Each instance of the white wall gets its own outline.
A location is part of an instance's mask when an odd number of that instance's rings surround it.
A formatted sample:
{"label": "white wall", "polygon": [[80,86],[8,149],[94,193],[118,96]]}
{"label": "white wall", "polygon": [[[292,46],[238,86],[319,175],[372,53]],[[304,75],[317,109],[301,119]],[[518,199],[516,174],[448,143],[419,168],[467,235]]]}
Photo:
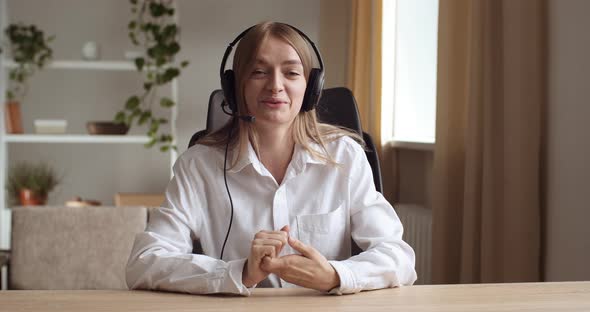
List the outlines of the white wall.
{"label": "white wall", "polygon": [[[227,45],[242,29],[264,20],[276,20],[293,24],[308,34],[322,51],[328,67],[327,86],[341,85],[345,82],[349,0],[342,2],[331,0],[318,1],[312,0],[291,1],[287,0],[210,0],[190,1],[179,1],[182,48],[179,59],[187,59],[192,63],[181,77],[179,83],[180,110],[178,120],[178,146],[180,152],[184,151],[192,134],[205,126],[208,96],[212,90],[219,88],[219,63]],[[64,174],[63,184],[50,196],[49,204],[59,204],[73,196],[103,200],[103,204],[111,204],[115,192],[163,192],[169,178],[169,157],[155,149],[147,150],[140,145],[42,144],[11,144],[8,156],[11,163],[20,160],[47,160]],[[141,85],[136,72],[99,72],[47,70],[38,74],[32,79],[30,92],[22,107],[25,132],[33,132],[33,119],[47,118],[67,119],[69,133],[86,133],[85,124],[88,120],[110,120],[132,92],[140,90]],[[122,59],[124,51],[132,48],[127,37],[127,26],[130,15],[128,0],[54,0],[49,2],[40,0],[8,0],[8,11],[11,20],[37,24],[49,34],[54,34],[58,37],[52,45],[55,59],[79,59],[81,47],[85,41],[92,40],[100,43],[102,59]],[[145,129],[136,127],[131,133],[142,134]]]}
{"label": "white wall", "polygon": [[590,141],[587,136],[590,131],[590,38],[585,32],[590,26],[587,14],[590,10],[590,0],[549,0],[549,90],[547,149],[547,170],[546,255],[545,276],[548,281],[567,280],[590,280],[590,205],[587,197],[590,193]]}

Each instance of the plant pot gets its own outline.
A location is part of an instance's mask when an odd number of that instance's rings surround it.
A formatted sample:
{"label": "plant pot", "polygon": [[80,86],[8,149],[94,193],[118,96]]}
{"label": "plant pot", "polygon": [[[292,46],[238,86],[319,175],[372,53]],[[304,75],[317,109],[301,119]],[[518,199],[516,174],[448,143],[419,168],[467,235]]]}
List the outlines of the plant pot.
{"label": "plant pot", "polygon": [[29,189],[21,189],[19,193],[20,197],[20,204],[23,206],[28,206],[45,205],[47,199],[47,195],[41,195],[36,193]]}
{"label": "plant pot", "polygon": [[20,107],[20,103],[15,101],[10,101],[5,104],[5,115],[6,133],[11,134],[22,134],[23,132],[22,121]]}

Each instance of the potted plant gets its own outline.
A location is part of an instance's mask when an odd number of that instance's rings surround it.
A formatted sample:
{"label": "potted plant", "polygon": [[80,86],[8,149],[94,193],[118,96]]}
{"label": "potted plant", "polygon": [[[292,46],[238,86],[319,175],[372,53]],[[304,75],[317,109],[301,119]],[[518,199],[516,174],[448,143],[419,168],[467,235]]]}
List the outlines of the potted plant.
{"label": "potted plant", "polygon": [[140,94],[130,96],[125,103],[124,109],[118,112],[115,117],[115,122],[124,123],[130,127],[135,121],[138,125],[149,124],[147,134],[150,138],[150,142],[146,143],[146,147],[151,147],[157,143],[161,144],[159,149],[164,152],[172,148],[176,149],[173,136],[160,130],[160,125],[168,123],[168,119],[164,117],[158,117],[152,109],[157,101],[161,107],[170,108],[177,104],[168,97],[159,95],[158,90],[169,83],[181,74],[181,69],[188,65],[188,61],[181,62],[179,66],[175,64],[175,56],[181,49],[179,42],[179,29],[174,18],[175,12],[174,1],[166,0],[131,0],[131,11],[134,15],[128,26],[130,39],[135,46],[142,46],[145,50],[145,56],[135,58],[134,62],[137,70],[144,75],[143,89]]}
{"label": "potted plant", "polygon": [[34,25],[25,25],[21,23],[11,24],[5,29],[5,34],[9,41],[8,49],[12,58],[17,66],[9,70],[9,84],[6,93],[6,123],[7,133],[23,133],[20,111],[20,104],[27,92],[28,86],[28,79],[34,74],[37,69],[41,70],[52,57],[52,49],[47,45],[54,40],[54,36],[45,38],[43,31],[39,29]]}
{"label": "potted plant", "polygon": [[25,162],[20,162],[10,168],[6,185],[11,205],[19,204],[23,206],[30,205],[45,205],[48,195],[59,183],[59,179],[56,175],[55,171],[48,165],[44,163],[33,164]]}

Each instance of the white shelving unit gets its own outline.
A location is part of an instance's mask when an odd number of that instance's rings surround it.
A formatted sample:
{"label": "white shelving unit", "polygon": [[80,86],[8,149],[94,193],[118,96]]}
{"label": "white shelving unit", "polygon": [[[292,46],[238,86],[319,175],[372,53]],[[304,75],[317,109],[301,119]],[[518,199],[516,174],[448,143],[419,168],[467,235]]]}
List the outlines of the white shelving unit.
{"label": "white shelving unit", "polygon": [[139,143],[144,144],[149,142],[149,137],[145,136],[133,136],[127,135],[123,136],[103,135],[86,135],[82,134],[76,135],[77,134],[67,135],[55,135],[33,134],[22,134],[16,135],[12,134],[8,134],[4,136],[7,143],[123,143],[128,144]]}
{"label": "white shelving unit", "polygon": [[[47,64],[46,68],[51,69],[67,69],[90,70],[103,70],[126,71],[136,71],[135,65],[131,62],[127,61],[95,61],[73,60],[56,60]],[[7,68],[14,68],[17,66],[15,62],[11,60],[6,60],[4,66]]]}
{"label": "white shelving unit", "polygon": [[[73,144],[137,144],[139,148],[144,148],[142,145],[150,141],[147,136],[119,135],[60,134],[56,135],[32,134],[7,134],[5,129],[4,108],[7,77],[7,69],[13,68],[17,65],[11,60],[5,59],[3,54],[0,58],[0,102],[3,106],[0,110],[0,249],[10,248],[10,223],[11,217],[10,210],[7,206],[7,195],[5,189],[8,164],[8,148],[14,144],[64,143]],[[45,71],[60,70],[112,71],[136,71],[135,65],[130,61],[118,61],[114,60],[104,61],[60,60],[54,60],[46,66]],[[0,0],[0,43],[4,40],[4,29],[9,23],[6,0]],[[174,105],[171,110],[170,123],[172,137],[177,138],[176,124],[178,105]],[[171,83],[171,99],[178,104],[178,82],[175,78]],[[177,157],[177,152],[171,149],[169,153],[170,157],[170,169]],[[155,147],[153,152],[160,152]],[[71,147],[75,151],[76,146]]]}

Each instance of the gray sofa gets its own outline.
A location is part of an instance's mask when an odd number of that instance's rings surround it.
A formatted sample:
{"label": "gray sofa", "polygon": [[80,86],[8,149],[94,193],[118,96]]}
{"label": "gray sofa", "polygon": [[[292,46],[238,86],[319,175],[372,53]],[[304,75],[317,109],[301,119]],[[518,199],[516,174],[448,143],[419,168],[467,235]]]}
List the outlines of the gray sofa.
{"label": "gray sofa", "polygon": [[0,253],[0,266],[4,262],[8,268],[8,289],[127,289],[124,270],[136,234],[144,230],[147,224],[148,212],[147,207],[52,207],[44,206],[42,207],[16,207],[12,211],[11,250]]}

